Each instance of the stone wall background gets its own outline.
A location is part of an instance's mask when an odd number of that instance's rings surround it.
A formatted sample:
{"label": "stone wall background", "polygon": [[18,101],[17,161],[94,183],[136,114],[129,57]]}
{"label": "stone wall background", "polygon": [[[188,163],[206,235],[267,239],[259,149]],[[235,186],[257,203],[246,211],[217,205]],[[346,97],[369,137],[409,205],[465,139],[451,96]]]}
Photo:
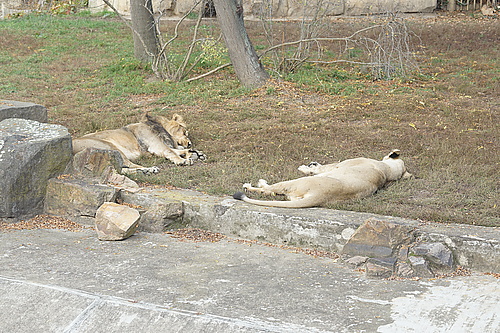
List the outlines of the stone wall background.
{"label": "stone wall background", "polygon": [[[388,13],[392,12],[405,13],[430,13],[438,8],[451,11],[470,11],[481,10],[484,15],[494,15],[485,13],[481,7],[490,7],[492,3],[480,0],[469,0],[462,2],[447,2],[435,0],[309,0],[304,4],[305,0],[243,0],[244,13],[246,18],[259,18],[263,8],[272,8],[274,18],[298,19],[309,15],[303,11],[305,10],[314,8],[318,2],[321,2],[327,16],[353,16]],[[165,17],[178,17],[188,13],[197,0],[153,0],[153,7],[156,13],[162,12]],[[46,3],[42,0],[0,0],[0,19],[22,12],[28,12],[31,7]],[[109,0],[121,15],[130,16],[130,0]],[[88,8],[93,12],[112,11],[102,0],[88,0]],[[494,2],[492,6],[498,8],[498,2]],[[495,8],[490,8],[493,14]]]}
{"label": "stone wall background", "polygon": [[[416,13],[429,13],[435,10],[437,6],[437,0],[377,0],[373,1],[361,0],[325,0],[320,2],[327,11],[327,16],[377,14],[391,12]],[[244,13],[246,17],[254,17],[258,16],[264,6],[272,6],[274,17],[279,18],[301,18],[304,14],[304,1],[300,0],[243,0]],[[153,7],[155,12],[164,11],[166,16],[180,16],[186,14],[193,6],[196,0],[153,0]],[[116,9],[121,13],[125,15],[129,15],[130,0],[112,0],[111,2]],[[96,12],[108,9],[102,0],[89,0],[89,8]],[[321,0],[311,0],[306,3],[306,8],[312,8]]]}

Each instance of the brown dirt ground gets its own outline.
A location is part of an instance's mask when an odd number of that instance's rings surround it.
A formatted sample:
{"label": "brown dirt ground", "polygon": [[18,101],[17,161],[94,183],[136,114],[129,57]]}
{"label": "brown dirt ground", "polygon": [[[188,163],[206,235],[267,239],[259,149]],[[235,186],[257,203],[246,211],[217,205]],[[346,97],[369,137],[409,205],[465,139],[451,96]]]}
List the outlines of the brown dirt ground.
{"label": "brown dirt ground", "polygon": [[[326,163],[359,156],[380,158],[393,148],[401,149],[409,170],[415,175],[414,179],[393,184],[373,197],[354,202],[340,203],[331,208],[365,211],[431,221],[500,226],[498,200],[500,80],[499,64],[500,20],[460,14],[409,18],[408,24],[422,42],[423,48],[419,61],[422,74],[427,77],[406,81],[373,81],[361,78],[347,80],[346,84],[357,92],[352,94],[318,92],[310,86],[274,80],[264,87],[237,97],[230,97],[227,91],[213,91],[217,95],[208,103],[201,101],[195,104],[161,104],[162,94],[132,95],[126,100],[106,100],[101,92],[88,90],[88,100],[82,101],[74,91],[60,91],[61,85],[49,86],[39,81],[31,83],[40,85],[39,93],[31,96],[15,93],[1,96],[6,99],[30,100],[48,107],[51,121],[65,125],[77,136],[95,127],[114,127],[137,120],[143,111],[179,113],[186,117],[195,146],[207,153],[209,160],[185,169],[158,160],[148,161],[163,167],[160,176],[138,179],[146,182],[193,189],[219,195],[230,195],[245,182],[256,182],[260,177],[272,182],[298,177],[297,166],[312,161]],[[344,36],[369,22],[369,18],[338,18],[332,24],[331,29],[337,36]],[[16,40],[0,35],[0,46],[18,50],[12,45],[23,45],[25,49],[40,49],[39,41],[28,37]],[[53,75],[59,75],[62,81],[76,79],[69,74],[75,63],[50,64]],[[235,80],[232,71],[223,71],[204,80],[208,88],[214,80]],[[248,23],[247,27],[252,39],[263,38],[257,23]],[[193,95],[202,93],[193,89]]]}

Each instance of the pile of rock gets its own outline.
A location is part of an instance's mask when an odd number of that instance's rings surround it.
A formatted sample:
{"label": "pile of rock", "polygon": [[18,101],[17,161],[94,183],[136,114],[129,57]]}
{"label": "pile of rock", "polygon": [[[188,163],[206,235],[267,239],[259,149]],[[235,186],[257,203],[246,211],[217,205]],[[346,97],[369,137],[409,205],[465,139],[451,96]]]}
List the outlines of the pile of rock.
{"label": "pile of rock", "polygon": [[[123,175],[118,174],[117,170],[121,170],[122,160],[120,154],[115,151],[95,149],[87,149],[76,154],[67,174],[56,178],[52,178],[48,182],[44,208],[44,213],[65,217],[83,224],[95,224],[96,213],[104,203],[122,203],[124,197],[133,196],[134,200],[126,200],[128,208],[136,210],[141,217],[138,230],[152,232],[162,232],[182,218],[183,212],[182,202],[146,196],[139,192],[140,188],[135,182]],[[114,227],[110,227],[101,230],[114,230]]]}
{"label": "pile of rock", "polygon": [[122,168],[122,158],[118,152],[91,148],[75,154],[72,162],[67,169],[68,173],[48,181],[44,206],[44,213],[61,216],[78,221],[83,224],[94,224],[99,240],[123,240],[134,234],[138,227],[144,209],[139,206],[123,205],[119,204],[121,191],[136,192],[141,189],[135,182],[123,175],[118,174],[117,170]]}
{"label": "pile of rock", "polygon": [[72,150],[71,137],[67,129],[59,125],[47,124],[47,111],[45,107],[31,103],[8,101],[0,101],[0,189],[0,218],[12,218],[19,219],[44,213],[72,218],[85,216],[93,220],[99,239],[104,240],[120,240],[129,237],[136,231],[140,217],[140,212],[134,208],[114,203],[118,198],[120,190],[139,191],[139,185],[116,171],[121,169],[122,161],[118,152],[92,149],[79,153],[72,160]]}
{"label": "pile of rock", "polygon": [[360,226],[347,242],[342,252],[347,257],[346,262],[357,267],[363,266],[368,277],[388,278],[394,276],[405,278],[422,277],[432,277],[452,272],[455,268],[452,251],[442,243],[425,241],[416,229],[403,225],[377,220],[368,220]]}

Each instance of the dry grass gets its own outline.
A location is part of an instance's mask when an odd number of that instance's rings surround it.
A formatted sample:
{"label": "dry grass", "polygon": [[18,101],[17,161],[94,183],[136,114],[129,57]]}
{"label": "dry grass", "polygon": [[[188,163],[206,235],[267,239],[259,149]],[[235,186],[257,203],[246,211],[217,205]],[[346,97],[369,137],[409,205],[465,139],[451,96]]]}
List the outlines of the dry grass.
{"label": "dry grass", "polygon": [[[312,161],[326,163],[359,156],[380,158],[393,148],[400,148],[414,179],[393,184],[369,199],[337,204],[334,208],[372,212],[431,221],[500,226],[498,202],[500,74],[499,67],[500,20],[454,16],[427,19],[410,19],[407,24],[420,38],[425,51],[419,60],[422,73],[407,81],[372,81],[363,74],[362,68],[311,66],[288,77],[288,81],[274,80],[267,86],[254,91],[246,91],[240,88],[231,70],[221,72],[205,80],[188,84],[163,83],[151,80],[149,71],[133,61],[130,34],[120,22],[98,19],[50,19],[62,27],[71,24],[81,27],[56,37],[54,30],[44,30],[43,23],[32,24],[28,30],[16,22],[0,22],[0,65],[11,68],[0,75],[0,98],[35,102],[48,106],[50,121],[66,125],[75,136],[100,129],[117,127],[137,120],[143,112],[182,114],[188,122],[195,147],[205,152],[209,158],[207,162],[188,167],[177,167],[159,160],[146,160],[145,164],[160,164],[162,172],[157,176],[139,178],[143,181],[199,190],[216,195],[230,195],[245,182],[256,182],[260,177],[272,182],[298,177],[298,165]],[[344,36],[353,30],[371,23],[369,19],[339,20],[332,22],[331,29],[338,36]],[[248,29],[256,44],[262,39],[258,23],[248,23]]]}
{"label": "dry grass", "polygon": [[32,218],[28,220],[17,221],[10,223],[0,219],[0,231],[26,230],[43,229],[59,229],[76,232],[77,231],[81,231],[87,228],[77,223],[71,221],[67,219],[61,217],[48,215],[37,215]]}

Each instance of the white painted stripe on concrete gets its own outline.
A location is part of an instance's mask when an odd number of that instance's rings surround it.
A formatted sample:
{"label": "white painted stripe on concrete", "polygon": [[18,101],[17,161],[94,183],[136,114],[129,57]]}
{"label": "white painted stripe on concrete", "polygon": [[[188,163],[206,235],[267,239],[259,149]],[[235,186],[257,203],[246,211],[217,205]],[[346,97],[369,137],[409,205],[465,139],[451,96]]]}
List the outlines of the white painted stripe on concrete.
{"label": "white painted stripe on concrete", "polygon": [[79,290],[59,286],[42,284],[36,282],[24,281],[3,276],[0,276],[0,280],[12,283],[27,285],[56,291],[95,300],[91,304],[80,313],[64,331],[66,333],[80,332],[80,328],[93,313],[98,312],[101,307],[109,304],[121,307],[135,308],[155,312],[166,313],[174,317],[183,317],[187,320],[201,321],[206,324],[213,323],[218,323],[227,325],[233,328],[240,328],[242,332],[268,332],[291,333],[329,333],[325,331],[288,323],[283,324],[266,322],[256,318],[249,318],[245,320],[183,310],[168,308],[160,305],[144,302],[138,302],[113,296],[102,295],[94,294]]}

